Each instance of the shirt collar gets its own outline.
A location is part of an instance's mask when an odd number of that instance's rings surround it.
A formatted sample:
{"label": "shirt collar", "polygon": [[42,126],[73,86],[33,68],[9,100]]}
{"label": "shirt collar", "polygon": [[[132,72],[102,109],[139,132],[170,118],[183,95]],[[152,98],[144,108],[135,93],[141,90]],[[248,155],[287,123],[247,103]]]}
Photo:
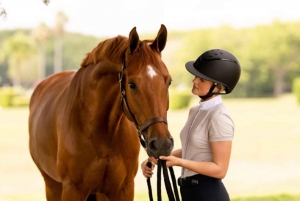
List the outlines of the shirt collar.
{"label": "shirt collar", "polygon": [[200,106],[201,110],[208,110],[214,106],[223,102],[222,101],[221,95],[218,95],[213,98],[203,102],[200,101],[199,104],[200,102]]}

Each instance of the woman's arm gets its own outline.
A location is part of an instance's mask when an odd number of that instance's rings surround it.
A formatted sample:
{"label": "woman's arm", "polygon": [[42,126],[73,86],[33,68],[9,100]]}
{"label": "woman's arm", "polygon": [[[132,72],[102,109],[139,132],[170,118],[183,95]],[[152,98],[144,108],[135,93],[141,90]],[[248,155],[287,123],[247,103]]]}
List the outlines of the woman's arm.
{"label": "woman's arm", "polygon": [[177,157],[178,158],[182,158],[182,149],[179,149],[172,151],[170,155],[173,156]]}
{"label": "woman's arm", "polygon": [[160,157],[160,159],[167,160],[167,166],[180,166],[198,173],[201,174],[212,177],[222,179],[225,177],[228,169],[230,158],[231,153],[232,141],[219,141],[217,142],[210,142],[213,157],[212,162],[207,162],[195,161],[183,159],[176,157],[173,155],[168,157],[164,156]]}

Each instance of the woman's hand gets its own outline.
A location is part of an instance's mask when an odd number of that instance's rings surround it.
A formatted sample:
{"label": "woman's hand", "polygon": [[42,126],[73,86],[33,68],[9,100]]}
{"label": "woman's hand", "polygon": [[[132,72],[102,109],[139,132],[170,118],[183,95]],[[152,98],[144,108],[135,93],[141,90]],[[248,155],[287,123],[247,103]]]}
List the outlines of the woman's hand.
{"label": "woman's hand", "polygon": [[167,167],[174,166],[180,166],[180,163],[182,159],[174,156],[160,156],[159,159],[162,160],[166,160],[166,163]]}
{"label": "woman's hand", "polygon": [[[157,164],[157,160],[155,158],[151,157],[150,158],[146,160],[141,164],[141,168],[144,176],[146,178],[151,178],[153,174],[153,171],[155,167],[155,164]],[[148,167],[147,164],[149,161],[151,164],[151,168]]]}

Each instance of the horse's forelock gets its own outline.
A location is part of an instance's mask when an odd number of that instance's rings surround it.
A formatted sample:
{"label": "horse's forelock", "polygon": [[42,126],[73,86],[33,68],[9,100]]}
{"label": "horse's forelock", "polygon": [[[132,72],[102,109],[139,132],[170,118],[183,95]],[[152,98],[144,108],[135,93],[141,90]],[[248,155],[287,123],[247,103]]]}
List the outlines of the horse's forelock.
{"label": "horse's forelock", "polygon": [[142,40],[136,48],[134,52],[134,53],[129,56],[130,59],[127,60],[128,64],[128,65],[135,66],[144,66],[148,64],[152,64],[157,67],[161,66],[161,58],[160,53],[152,49],[153,48],[149,45],[155,40]]}

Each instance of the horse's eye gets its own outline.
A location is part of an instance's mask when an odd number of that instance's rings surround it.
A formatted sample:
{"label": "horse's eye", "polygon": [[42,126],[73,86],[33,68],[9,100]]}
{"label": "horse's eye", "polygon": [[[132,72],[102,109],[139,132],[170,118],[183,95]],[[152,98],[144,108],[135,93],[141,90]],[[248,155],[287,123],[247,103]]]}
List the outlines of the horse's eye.
{"label": "horse's eye", "polygon": [[136,85],[133,83],[129,83],[129,87],[132,89],[136,89]]}
{"label": "horse's eye", "polygon": [[172,83],[172,80],[169,81],[169,87]]}

